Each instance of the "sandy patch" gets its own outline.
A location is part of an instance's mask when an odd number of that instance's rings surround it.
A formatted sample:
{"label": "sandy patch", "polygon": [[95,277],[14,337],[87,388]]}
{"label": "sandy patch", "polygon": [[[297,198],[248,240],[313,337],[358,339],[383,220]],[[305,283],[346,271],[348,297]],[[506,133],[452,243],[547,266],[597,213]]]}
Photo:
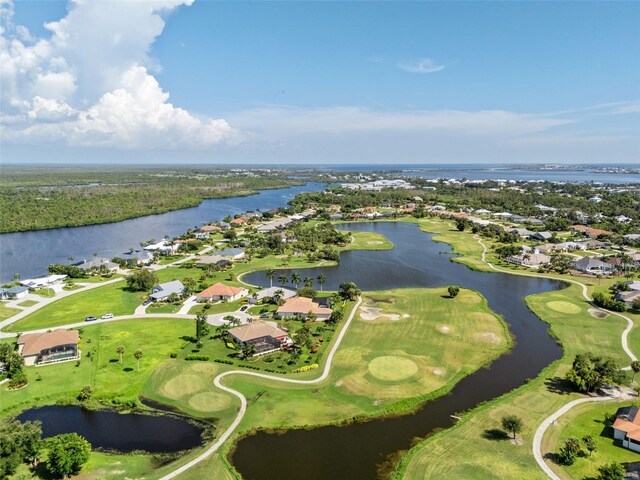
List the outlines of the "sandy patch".
{"label": "sandy patch", "polygon": [[380,245],[384,243],[385,242],[379,241],[367,241],[366,243],[370,245]]}
{"label": "sandy patch", "polygon": [[398,320],[401,318],[407,318],[408,316],[402,316],[398,314],[391,314],[383,313],[381,309],[373,307],[367,306],[361,306],[359,313],[360,318],[367,321],[371,321],[376,320],[380,318],[385,317],[392,321]]}
{"label": "sandy patch", "polygon": [[228,396],[220,393],[212,392],[203,392],[198,394],[197,394],[190,398],[188,403],[193,409],[204,412],[212,412],[224,410],[231,405],[231,401]]}
{"label": "sandy patch", "polygon": [[169,398],[176,399],[182,398],[183,396],[192,394],[202,389],[202,379],[200,376],[191,374],[183,374],[167,381],[160,389],[161,393]]}
{"label": "sandy patch", "polygon": [[418,371],[418,366],[411,359],[395,356],[381,356],[373,359],[368,365],[368,369],[369,373],[380,380],[389,381],[398,381],[414,376]]}
{"label": "sandy patch", "polygon": [[476,335],[480,340],[486,342],[486,343],[497,344],[501,343],[501,338],[497,335],[495,333],[489,332],[485,332],[487,333],[483,333]]}
{"label": "sandy patch", "polygon": [[574,314],[580,313],[581,310],[579,306],[569,302],[563,301],[552,301],[547,303],[547,306],[551,309],[559,313]]}
{"label": "sandy patch", "polygon": [[440,325],[436,327],[438,331],[439,331],[442,333],[449,333],[450,329],[451,328],[447,325]]}
{"label": "sandy patch", "polygon": [[335,382],[334,385],[334,386],[339,387],[343,384],[343,381],[341,380],[339,380]]}
{"label": "sandy patch", "polygon": [[444,370],[437,368],[436,368],[432,370],[432,373],[435,375],[442,376],[444,374]]}
{"label": "sandy patch", "polygon": [[589,310],[588,308],[588,313],[592,316],[599,319],[603,319],[609,316],[610,315],[606,312],[601,310],[590,308]]}

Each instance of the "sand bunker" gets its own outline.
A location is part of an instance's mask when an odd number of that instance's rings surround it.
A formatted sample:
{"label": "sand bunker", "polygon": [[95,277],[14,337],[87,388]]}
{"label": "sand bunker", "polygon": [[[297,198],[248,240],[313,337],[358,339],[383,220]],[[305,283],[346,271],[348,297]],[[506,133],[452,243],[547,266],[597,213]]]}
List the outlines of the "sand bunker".
{"label": "sand bunker", "polygon": [[361,306],[359,315],[361,319],[369,321],[375,320],[379,318],[385,317],[391,320],[398,320],[401,318],[408,318],[409,315],[390,314],[384,313],[380,310],[382,309],[368,306]]}
{"label": "sand bunker", "polygon": [[450,329],[450,327],[446,325],[440,325],[438,326],[437,327],[438,331],[442,332],[443,333],[449,333]]}
{"label": "sand bunker", "polygon": [[588,309],[588,313],[594,317],[599,319],[603,319],[609,316],[609,314],[608,313],[601,310],[590,308],[592,309]]}
{"label": "sand bunker", "polygon": [[440,376],[444,374],[444,371],[442,369],[436,368],[432,370],[432,374]]}
{"label": "sand bunker", "polygon": [[551,309],[559,313],[574,314],[580,313],[581,310],[580,307],[572,303],[564,301],[552,301],[547,303],[547,306]]}
{"label": "sand bunker", "polygon": [[389,381],[396,381],[405,379],[414,376],[418,371],[418,366],[411,360],[407,358],[395,356],[381,356],[374,359],[369,363],[368,368],[369,373],[380,380]]}
{"label": "sand bunker", "polygon": [[367,241],[366,243],[370,245],[380,245],[384,243],[385,242],[379,241]]}

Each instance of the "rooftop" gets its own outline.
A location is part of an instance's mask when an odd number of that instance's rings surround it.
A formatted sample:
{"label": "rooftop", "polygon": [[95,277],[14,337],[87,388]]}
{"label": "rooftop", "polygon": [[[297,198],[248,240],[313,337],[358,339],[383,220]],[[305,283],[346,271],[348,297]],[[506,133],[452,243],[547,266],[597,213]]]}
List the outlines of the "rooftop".
{"label": "rooftop", "polygon": [[79,335],[78,330],[55,330],[48,332],[24,334],[20,336],[17,343],[23,345],[21,356],[38,355],[41,351],[63,345],[74,344],[78,345]]}

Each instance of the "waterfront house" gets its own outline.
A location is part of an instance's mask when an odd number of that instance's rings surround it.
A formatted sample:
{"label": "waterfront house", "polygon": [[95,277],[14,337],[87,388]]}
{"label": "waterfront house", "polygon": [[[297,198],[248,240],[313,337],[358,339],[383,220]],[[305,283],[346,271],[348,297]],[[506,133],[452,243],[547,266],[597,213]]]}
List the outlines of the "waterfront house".
{"label": "waterfront house", "polygon": [[216,283],[196,295],[198,302],[227,301],[234,301],[239,299],[248,295],[248,291],[246,288],[229,286],[222,283]]}
{"label": "waterfront house", "polygon": [[636,406],[620,407],[615,414],[616,419],[612,426],[614,431],[614,439],[620,441],[623,447],[636,452],[640,453],[640,409]]}
{"label": "waterfront house", "polygon": [[539,266],[550,262],[550,257],[544,254],[540,253],[536,253],[532,254],[524,254],[511,256],[506,258],[505,261],[512,264],[535,268]]}
{"label": "waterfront house", "polygon": [[154,258],[153,253],[145,250],[137,251],[133,251],[125,252],[120,257],[132,263],[139,265],[148,265],[152,263]]}
{"label": "waterfront house", "polygon": [[78,359],[80,354],[78,347],[79,339],[79,334],[77,330],[62,330],[60,329],[47,332],[22,334],[17,341],[18,351],[23,358],[25,365],[41,365]]}
{"label": "waterfront house", "polygon": [[185,293],[186,289],[184,285],[179,280],[176,280],[164,283],[163,283],[153,287],[149,298],[150,298],[154,301],[167,301],[169,297],[173,294],[177,295],[178,297],[182,297]]}
{"label": "waterfront house", "polygon": [[86,260],[74,265],[86,272],[89,272],[103,268],[103,267],[112,272],[116,271],[119,267],[117,264],[105,258],[95,257],[90,260]]}
{"label": "waterfront house", "polygon": [[19,286],[13,286],[9,288],[3,289],[2,294],[3,298],[12,299],[19,299],[23,298],[27,296],[29,292],[29,288],[25,286],[17,285]]}
{"label": "waterfront house", "polygon": [[297,292],[293,290],[281,287],[270,287],[261,290],[257,293],[255,298],[251,297],[249,299],[249,303],[257,303],[265,299],[272,299],[276,294],[279,290],[281,293],[281,299],[285,301],[296,296]]}
{"label": "waterfront house", "polygon": [[255,346],[255,355],[260,355],[276,351],[293,344],[287,333],[283,330],[277,327],[275,323],[258,320],[229,330],[229,333],[236,343],[242,345],[247,344],[251,344]]}
{"label": "waterfront house", "polygon": [[284,317],[296,317],[307,318],[311,314],[315,315],[316,320],[320,321],[324,321],[329,319],[332,313],[332,309],[321,305],[313,299],[302,297],[295,297],[290,299],[277,309],[277,315]]}
{"label": "waterfront house", "polygon": [[603,274],[610,273],[614,268],[613,266],[594,258],[590,257],[583,257],[573,263],[574,268],[579,271],[590,274]]}
{"label": "waterfront house", "polygon": [[211,252],[211,256],[212,255],[218,256],[226,258],[230,260],[237,260],[242,259],[245,255],[245,251],[241,248],[227,248],[225,249],[219,250]]}

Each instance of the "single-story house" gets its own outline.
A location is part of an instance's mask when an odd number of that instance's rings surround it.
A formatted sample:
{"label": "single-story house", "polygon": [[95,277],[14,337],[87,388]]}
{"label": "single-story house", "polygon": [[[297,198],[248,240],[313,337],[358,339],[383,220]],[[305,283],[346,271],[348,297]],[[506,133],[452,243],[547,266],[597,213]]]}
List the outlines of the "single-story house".
{"label": "single-story house", "polygon": [[120,257],[128,261],[132,261],[138,265],[148,265],[153,262],[154,256],[151,252],[144,250],[140,251],[131,251],[123,253]]}
{"label": "single-story house", "polygon": [[88,271],[100,269],[102,267],[106,267],[110,271],[114,271],[118,269],[119,265],[105,258],[95,257],[90,260],[86,260],[74,265],[85,271]]}
{"label": "single-story house", "polygon": [[207,232],[197,232],[194,234],[194,238],[198,240],[205,240],[210,238],[210,234]]}
{"label": "single-story house", "polygon": [[77,330],[62,330],[60,329],[47,332],[22,334],[17,341],[18,351],[23,358],[26,365],[42,365],[44,364],[79,359],[80,352],[78,348],[79,338],[79,334]]}
{"label": "single-story house", "polygon": [[219,250],[211,252],[211,255],[223,257],[233,260],[237,260],[243,258],[245,255],[245,251],[241,248],[227,248],[225,249]]}
{"label": "single-story house", "polygon": [[580,250],[584,251],[588,248],[585,243],[581,242],[576,242],[568,241],[566,242],[562,242],[555,245],[556,249],[560,251],[564,251],[566,252]]}
{"label": "single-story house", "polygon": [[525,228],[515,228],[510,230],[510,233],[514,233],[523,238],[531,238],[534,234],[536,232],[533,232]]}
{"label": "single-story house", "polygon": [[313,313],[318,321],[328,320],[332,313],[331,308],[322,306],[317,302],[312,299],[304,297],[293,297],[288,300],[281,306],[277,310],[277,314],[283,317],[293,317],[297,316],[305,318],[311,313]]}
{"label": "single-story house", "polygon": [[214,233],[222,231],[222,228],[216,225],[205,225],[201,227],[200,226],[199,231],[202,232],[210,233],[212,232]]}
{"label": "single-story house", "polygon": [[178,280],[174,280],[169,282],[163,283],[153,287],[151,292],[150,297],[153,301],[166,301],[172,294],[176,294],[178,297],[182,297],[186,290],[185,286]]}
{"label": "single-story house", "polygon": [[633,307],[633,303],[640,298],[640,291],[634,290],[628,291],[620,292],[615,295],[615,300],[619,300],[624,302],[627,308],[631,309]]}
{"label": "single-story house", "polygon": [[255,298],[249,296],[249,303],[257,303],[266,298],[269,299],[273,298],[276,294],[276,292],[281,292],[281,299],[285,301],[296,296],[297,292],[293,290],[281,287],[271,287],[258,291]]}
{"label": "single-story house", "polygon": [[222,268],[224,268],[231,265],[231,261],[227,258],[219,255],[208,255],[206,256],[200,256],[195,258],[195,262],[196,266],[201,267],[206,267],[210,265],[216,266]]}
{"label": "single-story house", "polygon": [[229,333],[236,342],[240,344],[253,344],[256,348],[254,356],[272,352],[293,344],[287,333],[283,330],[277,327],[275,323],[257,320],[241,326],[230,329]]}
{"label": "single-story house", "polygon": [[640,453],[640,409],[636,406],[620,407],[615,414],[616,419],[613,425],[614,435],[614,439],[621,441],[624,448]]}
{"label": "single-story house", "polygon": [[601,235],[611,235],[610,231],[594,228],[589,227],[582,225],[573,225],[571,228],[572,231],[586,234],[590,238],[597,237]]}
{"label": "single-story house", "polygon": [[594,258],[590,257],[583,257],[573,263],[573,265],[576,270],[590,274],[598,274],[607,273],[611,272],[614,268],[613,266]]}
{"label": "single-story house", "polygon": [[30,279],[21,280],[20,284],[30,289],[50,287],[52,286],[61,284],[63,280],[67,278],[67,275],[58,274],[52,275]]}
{"label": "single-story house", "polygon": [[198,302],[225,301],[234,301],[248,295],[248,291],[246,288],[229,286],[222,283],[216,283],[196,295]]}
{"label": "single-story house", "polygon": [[9,288],[3,288],[0,294],[1,298],[14,299],[19,299],[23,298],[27,296],[29,292],[29,288],[25,286],[14,286]]}
{"label": "single-story house", "polygon": [[509,263],[530,267],[538,267],[543,264],[549,263],[551,259],[550,257],[544,254],[540,253],[535,254],[524,254],[511,256],[506,258],[505,261]]}
{"label": "single-story house", "polygon": [[628,286],[631,291],[640,291],[640,281],[630,281],[626,282]]}
{"label": "single-story house", "polygon": [[537,232],[532,234],[530,238],[534,240],[543,241],[547,241],[551,239],[553,235],[549,232],[547,231],[543,231],[541,232]]}
{"label": "single-story house", "polygon": [[163,255],[169,255],[177,251],[179,247],[179,244],[173,243],[166,240],[162,240],[159,242],[149,244],[144,247],[144,251],[145,250],[153,252],[156,251]]}

